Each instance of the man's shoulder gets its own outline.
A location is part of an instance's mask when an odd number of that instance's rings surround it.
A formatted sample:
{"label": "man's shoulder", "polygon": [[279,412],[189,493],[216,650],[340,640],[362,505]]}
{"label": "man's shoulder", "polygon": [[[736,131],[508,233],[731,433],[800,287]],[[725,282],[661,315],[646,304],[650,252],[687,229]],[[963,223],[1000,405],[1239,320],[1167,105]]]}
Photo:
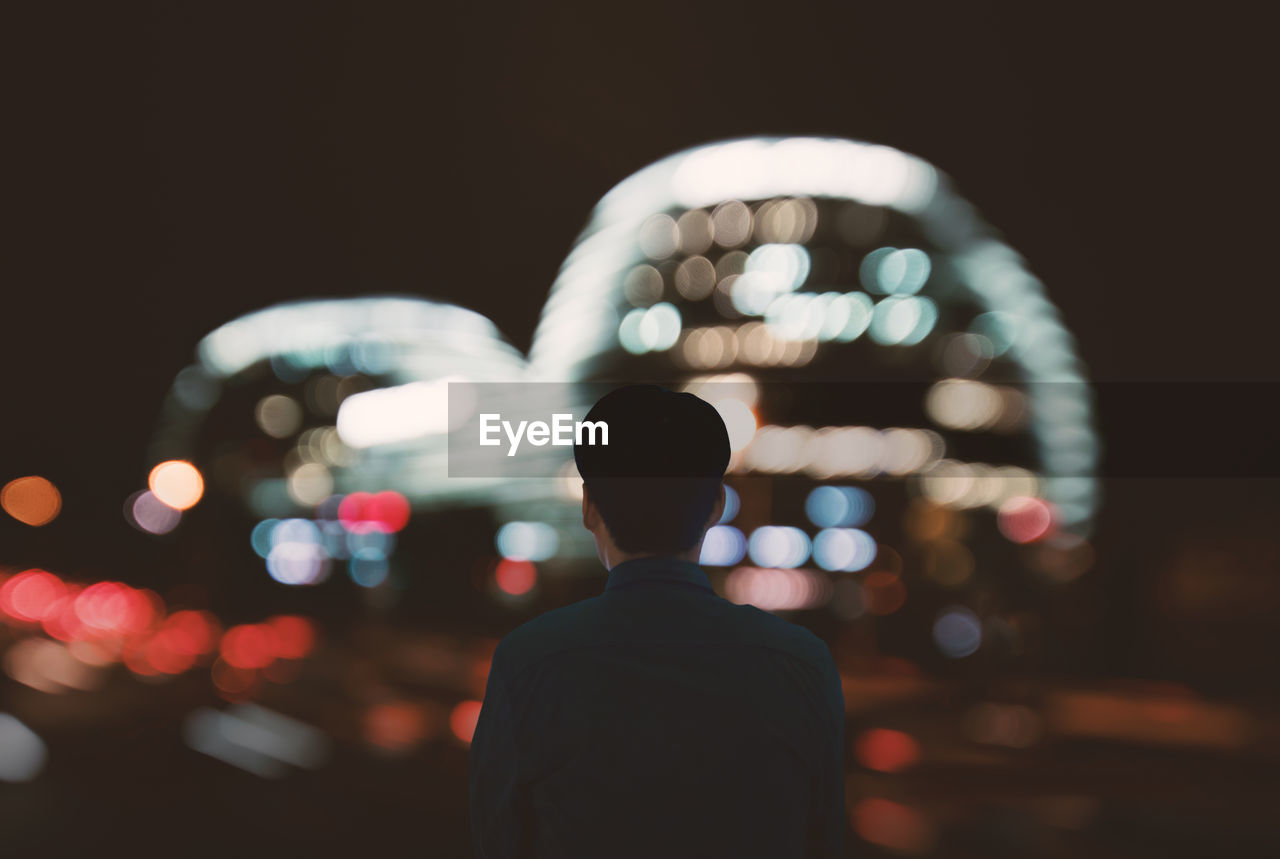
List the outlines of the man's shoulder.
{"label": "man's shoulder", "polygon": [[824,666],[831,661],[831,653],[826,643],[818,636],[807,628],[749,604],[734,605],[741,623],[756,636],[759,644],[786,652],[800,659]]}
{"label": "man's shoulder", "polygon": [[[505,675],[510,677],[551,656],[572,648],[600,644],[627,636],[628,632],[620,629],[619,618],[612,614],[605,597],[601,595],[552,609],[518,626],[502,639],[495,654],[495,665],[501,665]],[[770,649],[822,669],[832,665],[831,653],[826,643],[809,629],[749,604],[736,604],[716,596],[711,602],[715,608],[707,612],[703,633],[720,643]]]}
{"label": "man's shoulder", "polygon": [[513,675],[551,654],[590,640],[601,598],[596,596],[549,610],[525,622],[508,633],[499,644],[494,657],[496,664],[500,661],[508,675]]}

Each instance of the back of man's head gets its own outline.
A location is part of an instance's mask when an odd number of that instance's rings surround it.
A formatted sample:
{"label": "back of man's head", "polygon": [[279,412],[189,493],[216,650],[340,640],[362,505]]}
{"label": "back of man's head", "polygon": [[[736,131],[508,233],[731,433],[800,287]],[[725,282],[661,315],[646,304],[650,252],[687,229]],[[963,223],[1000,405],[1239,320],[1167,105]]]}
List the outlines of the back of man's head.
{"label": "back of man's head", "polygon": [[654,385],[632,385],[615,390],[599,400],[586,416],[587,421],[604,421],[608,427],[608,444],[575,444],[574,455],[589,499],[596,505],[613,541],[625,552],[652,554],[679,554],[698,544],[719,495],[731,452],[725,423],[712,405],[690,393],[679,393]]}

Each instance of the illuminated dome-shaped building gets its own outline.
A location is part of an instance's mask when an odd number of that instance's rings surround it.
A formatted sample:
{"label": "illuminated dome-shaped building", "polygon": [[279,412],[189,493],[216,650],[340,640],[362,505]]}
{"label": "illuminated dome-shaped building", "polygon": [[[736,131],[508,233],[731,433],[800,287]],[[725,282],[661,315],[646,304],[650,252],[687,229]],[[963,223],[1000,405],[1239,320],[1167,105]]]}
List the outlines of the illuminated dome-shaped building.
{"label": "illuminated dome-shaped building", "polygon": [[[706,145],[671,156],[624,180],[601,200],[558,275],[538,326],[531,354],[531,378],[589,383],[663,380],[697,392],[720,407],[737,447],[729,480],[738,512],[710,534],[702,562],[723,569],[722,592],[770,609],[828,608],[843,617],[894,614],[906,601],[943,656],[962,657],[979,649],[988,614],[1014,610],[1028,588],[1050,588],[1079,574],[1090,563],[1089,537],[1098,499],[1092,472],[1098,453],[1084,369],[1044,287],[933,166],[888,147],[836,139],[761,138]],[[580,399],[595,397],[601,387],[584,383]]]}
{"label": "illuminated dome-shaped building", "polygon": [[490,502],[504,493],[498,479],[448,477],[449,422],[467,417],[449,409],[449,389],[489,381],[517,382],[524,378],[525,360],[483,315],[449,304],[400,295],[290,302],[252,312],[219,326],[199,342],[196,362],[176,375],[151,442],[148,466],[171,468],[203,480],[204,499],[182,513],[144,489],[126,503],[126,519],[155,536],[177,566],[173,584],[196,605],[212,609],[226,624],[249,623],[274,612],[299,613],[332,629],[402,610],[418,617],[448,615],[473,596],[477,546],[491,546],[496,520]]}

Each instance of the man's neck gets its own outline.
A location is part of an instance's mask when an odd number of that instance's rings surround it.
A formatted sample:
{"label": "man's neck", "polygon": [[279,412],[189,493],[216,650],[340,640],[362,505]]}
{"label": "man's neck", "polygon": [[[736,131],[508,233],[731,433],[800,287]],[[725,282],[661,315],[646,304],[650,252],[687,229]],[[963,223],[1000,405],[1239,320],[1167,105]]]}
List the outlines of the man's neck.
{"label": "man's neck", "polygon": [[701,542],[697,546],[685,552],[676,554],[652,553],[628,553],[614,547],[609,547],[606,551],[606,568],[610,571],[616,566],[627,561],[653,557],[674,558],[695,563],[699,560],[701,549]]}

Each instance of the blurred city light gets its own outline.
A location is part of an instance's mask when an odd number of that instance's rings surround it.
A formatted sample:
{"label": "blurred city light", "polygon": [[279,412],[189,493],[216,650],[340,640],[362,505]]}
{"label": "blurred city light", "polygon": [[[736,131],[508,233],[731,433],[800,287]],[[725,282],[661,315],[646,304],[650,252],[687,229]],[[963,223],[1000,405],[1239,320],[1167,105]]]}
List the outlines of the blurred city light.
{"label": "blurred city light", "polygon": [[740,562],[747,552],[747,539],[741,530],[729,525],[716,525],[707,530],[702,547],[699,563],[712,566],[731,566]]}
{"label": "blurred city light", "polygon": [[203,708],[193,711],[186,719],[183,731],[185,741],[193,749],[263,778],[278,778],[286,774],[291,766],[312,769],[319,767],[329,758],[330,742],[323,732],[298,720],[257,705],[241,703],[225,711]]}
{"label": "blurred city light", "polygon": [[457,704],[450,713],[449,722],[450,728],[454,736],[464,744],[470,744],[477,724],[481,708],[481,702],[476,700],[466,700]]}
{"label": "blurred city light", "polygon": [[496,565],[494,572],[495,583],[502,593],[513,596],[521,596],[531,591],[537,581],[537,573],[535,565],[528,560],[505,558]]}
{"label": "blurred city light", "polygon": [[977,615],[969,609],[962,607],[951,607],[940,613],[933,627],[933,638],[940,651],[949,658],[960,658],[971,655],[978,650],[982,642],[982,624]]}
{"label": "blurred city light", "polygon": [[155,535],[161,535],[173,531],[181,521],[182,512],[163,502],[150,490],[141,490],[132,494],[126,501],[124,510],[126,521],[143,532]]}
{"label": "blurred city light", "polygon": [[43,526],[57,518],[62,506],[61,495],[52,482],[40,476],[28,476],[14,479],[5,484],[0,490],[0,508],[20,522],[35,527]]}
{"label": "blurred city light", "polygon": [[854,830],[865,841],[898,853],[915,854],[925,854],[931,851],[937,843],[937,832],[931,821],[919,811],[904,804],[881,798],[865,798],[854,801],[852,808],[851,819]]}
{"label": "blurred city light", "polygon": [[919,745],[912,736],[901,731],[879,728],[865,730],[855,740],[854,747],[855,757],[864,767],[881,772],[891,773],[900,771],[916,763],[920,757]]}
{"label": "blurred city light", "polygon": [[39,736],[15,717],[7,713],[0,712],[0,780],[12,783],[28,782],[36,778],[44,768],[48,755],[47,746]]}
{"label": "blurred city light", "polygon": [[865,525],[872,517],[875,508],[874,499],[867,491],[854,487],[825,485],[816,488],[809,493],[805,505],[805,512],[811,522],[820,528],[843,527],[859,527]]}
{"label": "blurred city light", "polygon": [[825,605],[831,598],[833,592],[831,582],[824,576],[808,570],[796,569],[773,569],[753,567],[740,567],[731,571],[725,582],[725,596],[734,603],[749,604],[766,611],[783,611],[815,608]]}
{"label": "blurred city light", "polygon": [[510,522],[503,525],[498,531],[495,542],[498,551],[504,558],[541,562],[553,557],[559,548],[559,538],[554,528],[543,522]]}
{"label": "blurred city light", "polygon": [[204,482],[199,470],[188,461],[172,460],[155,465],[148,476],[148,487],[156,498],[173,509],[183,511],[192,507],[200,501],[204,491]]}

